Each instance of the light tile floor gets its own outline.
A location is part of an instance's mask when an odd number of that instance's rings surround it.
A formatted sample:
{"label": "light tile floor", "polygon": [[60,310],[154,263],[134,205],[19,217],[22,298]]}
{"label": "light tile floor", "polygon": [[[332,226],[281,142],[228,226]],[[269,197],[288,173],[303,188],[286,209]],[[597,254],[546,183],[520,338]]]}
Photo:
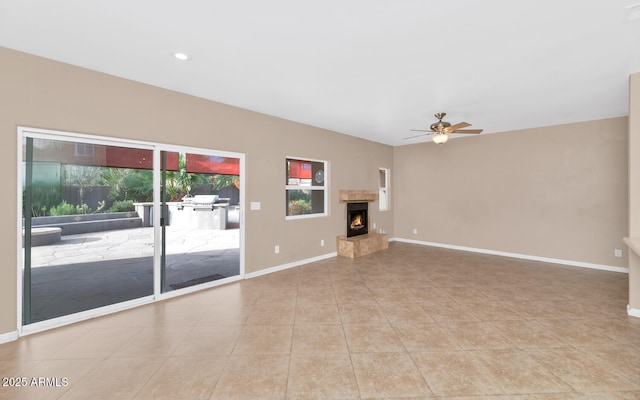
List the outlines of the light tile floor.
{"label": "light tile floor", "polygon": [[0,377],[57,378],[58,387],[0,387],[0,399],[417,399],[640,399],[640,320],[626,316],[628,282],[627,275],[398,243],[392,243],[388,250],[357,259],[335,258],[157,303],[33,335],[0,346]]}

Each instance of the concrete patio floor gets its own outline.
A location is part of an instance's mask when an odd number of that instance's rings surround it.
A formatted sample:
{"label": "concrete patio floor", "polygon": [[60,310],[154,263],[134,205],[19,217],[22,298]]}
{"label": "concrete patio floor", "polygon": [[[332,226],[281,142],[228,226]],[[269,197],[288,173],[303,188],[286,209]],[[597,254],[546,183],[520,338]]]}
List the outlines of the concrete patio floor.
{"label": "concrete patio floor", "polygon": [[[33,247],[31,254],[32,275],[31,296],[31,321],[36,322],[146,296],[153,294],[153,228],[148,227],[63,236],[61,241],[52,245]],[[239,275],[239,229],[220,230],[208,229],[188,230],[169,227],[165,228],[167,233],[166,248],[166,285],[167,291],[232,276]]]}

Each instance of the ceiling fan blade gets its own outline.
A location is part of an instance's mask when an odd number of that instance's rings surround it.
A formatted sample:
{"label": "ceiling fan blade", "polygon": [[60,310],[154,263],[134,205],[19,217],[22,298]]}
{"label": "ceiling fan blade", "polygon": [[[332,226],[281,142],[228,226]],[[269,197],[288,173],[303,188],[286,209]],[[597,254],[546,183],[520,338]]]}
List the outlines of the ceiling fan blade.
{"label": "ceiling fan blade", "polygon": [[432,134],[432,131],[430,130],[412,129],[410,129],[410,131],[423,132],[431,132]]}
{"label": "ceiling fan blade", "polygon": [[464,128],[472,125],[466,122],[461,122],[454,125],[452,125],[445,129],[451,132],[455,131],[461,128]]}
{"label": "ceiling fan blade", "polygon": [[482,133],[483,130],[481,129],[470,129],[464,130],[464,129],[462,130],[457,130],[452,132],[452,133],[459,134],[477,134]]}
{"label": "ceiling fan blade", "polygon": [[432,134],[432,132],[430,133],[426,133],[418,135],[407,137],[403,138],[403,140],[411,139],[414,138],[428,135]]}

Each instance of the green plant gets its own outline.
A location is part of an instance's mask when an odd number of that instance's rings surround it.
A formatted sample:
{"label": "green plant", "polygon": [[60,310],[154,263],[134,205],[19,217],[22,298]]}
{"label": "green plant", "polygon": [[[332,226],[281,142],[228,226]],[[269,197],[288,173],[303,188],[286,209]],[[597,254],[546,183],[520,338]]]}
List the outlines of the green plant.
{"label": "green plant", "polygon": [[108,211],[109,212],[122,212],[133,211],[135,210],[135,206],[133,204],[133,200],[121,200],[123,201],[117,200],[119,201],[114,201],[113,205],[111,207]]}
{"label": "green plant", "polygon": [[83,204],[81,205],[77,205],[76,208],[76,213],[74,214],[89,214],[93,211],[92,210],[87,204]]}
{"label": "green plant", "polygon": [[[62,199],[59,186],[47,185],[35,185],[32,187],[31,214],[34,217],[42,216],[46,215],[46,211],[52,207],[60,203]],[[23,204],[26,199],[26,191],[23,190]]]}
{"label": "green plant", "polygon": [[63,200],[61,203],[55,206],[51,207],[49,211],[50,215],[54,216],[67,215],[71,215],[75,214],[76,207],[74,205],[70,204]]}
{"label": "green plant", "polygon": [[166,196],[165,200],[170,201],[180,201],[182,193],[180,188],[176,182],[168,178],[167,180],[166,191]]}
{"label": "green plant", "polygon": [[91,209],[86,204],[78,205],[74,205],[70,204],[63,200],[61,203],[56,206],[51,207],[49,211],[50,215],[55,216],[69,215],[86,214],[90,213]]}
{"label": "green plant", "polygon": [[131,200],[139,202],[152,201],[153,197],[153,172],[150,170],[138,170],[126,168],[117,168],[103,167],[101,173],[100,184],[110,186],[111,190],[108,197],[113,200]]}
{"label": "green plant", "polygon": [[217,193],[223,188],[232,184],[239,183],[239,176],[233,175],[222,175],[219,174],[215,175],[208,175],[207,179],[213,187],[213,193]]}
{"label": "green plant", "polygon": [[113,200],[127,200],[129,194],[126,187],[124,185],[124,180],[130,169],[118,168],[102,167],[100,184],[112,187],[108,196]]}
{"label": "green plant", "polygon": [[129,199],[140,202],[148,201],[152,201],[153,197],[153,171],[149,170],[129,170],[128,175],[123,179],[123,184],[128,193],[129,197],[121,200],[129,200]]}
{"label": "green plant", "polygon": [[96,210],[92,213],[102,213],[105,211],[103,211],[106,206],[106,201],[104,200],[100,200],[102,201],[98,201],[98,206]]}
{"label": "green plant", "polygon": [[289,216],[309,214],[312,210],[310,201],[300,200],[291,200],[288,205],[288,214]]}
{"label": "green plant", "polygon": [[174,171],[168,170],[166,173],[166,200],[171,201],[179,201],[186,195],[190,194],[190,191],[197,187],[206,186],[211,185],[205,174],[187,172],[186,163],[186,154],[180,153],[178,161],[178,170]]}

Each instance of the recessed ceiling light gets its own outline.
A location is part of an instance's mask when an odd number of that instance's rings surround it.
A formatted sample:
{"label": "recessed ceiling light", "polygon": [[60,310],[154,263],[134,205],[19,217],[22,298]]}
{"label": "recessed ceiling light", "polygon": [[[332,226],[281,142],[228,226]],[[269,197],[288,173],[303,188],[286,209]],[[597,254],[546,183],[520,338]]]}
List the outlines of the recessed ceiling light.
{"label": "recessed ceiling light", "polygon": [[178,60],[182,61],[186,61],[190,59],[190,58],[187,54],[179,52],[175,53],[174,52],[174,57]]}

